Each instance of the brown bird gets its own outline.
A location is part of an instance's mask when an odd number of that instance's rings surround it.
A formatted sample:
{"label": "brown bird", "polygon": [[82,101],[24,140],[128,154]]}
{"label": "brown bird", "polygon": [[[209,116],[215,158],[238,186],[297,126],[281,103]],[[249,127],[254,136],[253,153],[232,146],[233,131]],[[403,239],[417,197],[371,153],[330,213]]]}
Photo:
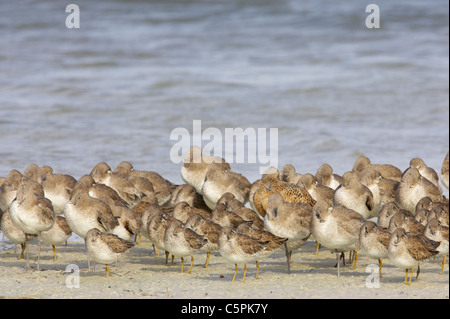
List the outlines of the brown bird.
{"label": "brown bird", "polygon": [[108,264],[116,261],[129,249],[135,245],[130,242],[124,240],[113,234],[103,233],[96,228],[92,228],[87,234],[85,240],[86,249],[88,254],[90,258],[97,262],[105,264],[106,268],[106,276],[108,279],[109,273],[109,269]]}
{"label": "brown bird", "polygon": [[210,257],[210,253],[214,251],[218,251],[218,237],[222,227],[218,224],[209,219],[203,218],[200,214],[195,214],[190,216],[186,222],[185,227],[189,228],[207,240],[206,244],[199,250],[207,253],[207,257],[205,263],[204,268],[208,268],[209,261]]}
{"label": "brown bird", "polygon": [[409,167],[405,172],[402,177],[399,185],[396,191],[395,202],[402,208],[414,212],[416,206],[420,199],[427,196],[433,201],[439,202],[443,200],[441,191],[431,182],[422,176],[417,168],[413,167]]}
{"label": "brown bird", "polygon": [[335,190],[341,183],[342,185],[342,176],[333,173],[333,169],[330,165],[325,163],[320,166],[316,172],[315,176],[319,183],[325,186],[327,186]]}
{"label": "brown bird", "polygon": [[140,199],[141,195],[128,178],[118,173],[113,172],[109,166],[106,162],[100,162],[93,168],[90,174],[96,183],[104,184],[114,189],[123,200],[127,202],[129,207],[132,207],[138,203]]}
{"label": "brown bird", "polygon": [[368,157],[362,155],[358,158],[356,160],[352,169],[352,171],[358,174],[358,175],[362,173],[366,168],[371,167],[375,169],[380,172],[381,176],[385,178],[400,181],[402,175],[402,171],[398,168],[393,165],[389,164],[372,164]]}
{"label": "brown bird", "polygon": [[436,250],[440,243],[429,239],[422,234],[416,235],[406,233],[403,228],[397,228],[391,235],[388,248],[388,256],[392,263],[398,267],[406,270],[405,281],[404,283],[407,284],[408,271],[410,268],[410,276],[409,283],[410,285],[413,273],[413,267],[418,267],[416,279],[417,281],[420,271],[420,262],[430,258],[440,253]]}
{"label": "brown bird", "polygon": [[255,193],[253,198],[256,209],[260,216],[265,217],[267,210],[267,206],[270,196],[275,193],[279,193],[283,198],[283,202],[294,203],[305,203],[313,206],[316,202],[307,191],[303,188],[297,185],[287,183],[279,180],[278,176],[278,172],[272,174],[263,174],[259,184],[259,189]]}

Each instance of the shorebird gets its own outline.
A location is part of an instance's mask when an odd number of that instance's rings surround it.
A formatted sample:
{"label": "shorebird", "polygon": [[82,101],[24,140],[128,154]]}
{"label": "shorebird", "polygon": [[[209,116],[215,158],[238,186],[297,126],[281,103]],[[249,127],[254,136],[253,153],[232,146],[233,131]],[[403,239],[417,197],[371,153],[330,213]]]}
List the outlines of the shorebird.
{"label": "shorebird", "polygon": [[[253,227],[247,223],[243,223],[238,226],[236,230],[237,232],[251,237],[262,242],[267,243],[267,250],[272,251],[278,248],[282,245],[286,243],[288,239],[277,236],[267,231]],[[257,259],[256,262],[257,270],[256,275],[256,279],[258,279],[259,265]]]}
{"label": "shorebird", "polygon": [[[26,234],[26,238],[30,235],[37,235],[41,232],[49,230],[55,222],[55,215],[51,201],[43,196],[43,191],[41,186],[32,180],[22,181],[22,182],[17,191],[16,197],[10,205],[9,210],[11,220],[16,227],[20,229]],[[27,255],[27,268],[30,269],[28,254]],[[37,187],[40,192],[35,192]],[[38,259],[38,270],[40,266]],[[30,186],[31,183],[35,186]]]}
{"label": "shorebird", "polygon": [[86,237],[88,231],[93,228],[97,228],[104,232],[110,232],[119,224],[112,212],[110,207],[103,201],[90,196],[86,187],[80,185],[75,188],[69,201],[65,206],[64,211],[64,215],[69,226],[73,232],[82,238]]}
{"label": "shorebird", "polygon": [[[335,251],[336,255],[338,274],[338,278],[340,275],[340,255],[347,251],[357,250],[359,242],[359,234],[361,227],[365,221],[360,214],[350,209],[340,206],[332,207],[330,203],[326,201],[320,201],[314,206],[310,225],[311,233],[319,243],[328,248]],[[355,257],[353,268],[355,268],[356,263],[356,259]]]}
{"label": "shorebird", "polygon": [[164,241],[165,249],[173,256],[177,257],[181,257],[181,271],[183,274],[184,262],[184,257],[191,256],[191,263],[189,271],[189,275],[191,273],[194,261],[194,254],[207,244],[207,239],[197,233],[191,229],[184,226],[184,225],[181,221],[173,217],[169,219],[169,220],[164,236]]}
{"label": "shorebird", "polygon": [[226,192],[228,193],[224,193],[218,201],[217,204],[224,204],[227,209],[233,211],[234,211],[242,207],[245,207],[245,204],[238,200],[236,198],[232,193]]}
{"label": "shorebird", "polygon": [[221,203],[222,204],[218,204],[212,212],[211,216],[211,220],[216,223],[223,227],[230,226],[234,228],[236,228],[241,224],[247,222],[243,218],[239,216],[235,213],[231,211],[230,211],[226,208],[225,204]]}
{"label": "shorebird", "polygon": [[[222,228],[219,234],[218,244],[218,248],[221,255],[223,257],[230,262],[235,263],[235,271],[232,282],[234,282],[238,271],[237,263],[244,263],[244,273],[242,282],[245,282],[247,267],[246,263],[250,261],[257,261],[271,254],[273,251],[272,247],[277,246],[270,243],[270,241],[264,241],[264,242],[238,232],[230,226]],[[259,265],[257,262],[257,274],[259,270]]]}
{"label": "shorebird", "polygon": [[390,234],[386,229],[379,226],[371,221],[366,221],[362,226],[360,230],[359,239],[359,245],[364,253],[370,258],[378,260],[379,264],[379,276],[381,279],[382,265],[382,260],[388,257],[388,248],[389,244]]}
{"label": "shorebird", "polygon": [[210,211],[210,209],[206,204],[203,198],[203,196],[196,192],[195,188],[191,185],[187,184],[183,184],[176,187],[171,194],[171,197],[169,201],[166,205],[171,206],[169,207],[174,207],[177,203],[182,201],[188,203],[190,207],[199,208],[205,210]]}
{"label": "shorebird", "polygon": [[362,155],[356,159],[353,166],[352,171],[358,174],[358,175],[362,173],[366,168],[371,167],[375,169],[380,172],[381,176],[388,179],[392,179],[398,181],[400,181],[402,175],[402,171],[398,168],[393,165],[389,164],[372,164],[368,157]]}
{"label": "shorebird", "polygon": [[441,171],[441,181],[444,186],[448,189],[449,189],[449,152],[447,152],[446,156],[442,164]]}
{"label": "shorebird", "polygon": [[39,182],[39,171],[40,167],[37,164],[33,163],[28,165],[23,174],[23,178],[30,179]]}
{"label": "shorebird", "polygon": [[209,220],[212,216],[211,212],[193,207],[189,206],[189,204],[185,202],[178,202],[175,206],[172,211],[172,216],[178,219],[184,223],[186,222],[189,217],[195,214],[199,214],[200,215],[204,218]]}
{"label": "shorebird", "polygon": [[59,245],[67,241],[72,234],[72,231],[67,223],[65,218],[61,216],[56,216],[54,225],[47,231],[43,231],[39,233],[39,239],[45,243],[52,246],[54,256],[54,260],[56,263],[56,245]]}
{"label": "shorebird", "polygon": [[147,233],[153,245],[159,250],[165,251],[165,264],[168,264],[168,260],[169,252],[166,248],[164,240],[165,232],[171,218],[171,216],[167,213],[166,213],[159,209],[155,209],[155,210],[148,219],[147,226]]}
{"label": "shorebird", "polygon": [[142,201],[157,203],[158,199],[156,195],[154,190],[153,185],[149,180],[143,177],[135,176],[132,176],[128,177],[129,182],[130,181],[140,194],[140,199],[138,203]]}
{"label": "shorebird", "polygon": [[342,178],[341,176],[337,174],[333,174],[333,170],[331,166],[330,165],[325,163],[320,166],[316,172],[315,176],[318,182],[323,185],[331,188],[335,190],[341,183],[342,185]]}
{"label": "shorebird", "polygon": [[373,195],[369,188],[361,183],[358,178],[358,175],[352,172],[346,172],[343,176],[343,183],[335,190],[333,198],[333,205],[336,206],[340,205],[352,210],[360,214],[363,218],[367,218],[372,215],[374,206],[374,202]]}
{"label": "shorebird", "polygon": [[400,207],[415,213],[415,208],[420,199],[427,196],[433,201],[439,202],[442,201],[442,194],[438,188],[431,182],[421,176],[419,170],[414,167],[409,167],[405,172],[402,177],[399,185],[396,191],[396,195],[395,200]]}
{"label": "shorebird", "polygon": [[[265,229],[274,235],[282,238],[286,238],[285,247],[286,256],[288,268],[288,272],[290,272],[290,262],[292,251],[295,247],[297,249],[310,237],[310,224],[312,211],[312,207],[310,205],[303,203],[291,203],[285,202],[280,194],[274,192],[269,199],[267,209],[267,213],[264,218],[264,223]],[[295,242],[297,245],[289,247],[290,244]]]}
{"label": "shorebird", "polygon": [[115,216],[117,221],[118,221],[118,225],[111,230],[110,233],[114,234],[123,239],[127,241],[131,241],[138,234],[141,229],[142,224],[142,220],[138,214],[133,210],[127,207],[120,206],[116,206],[112,200],[107,203],[111,209],[112,214]]}
{"label": "shorebird", "polygon": [[218,239],[219,233],[222,227],[218,224],[209,219],[206,219],[199,214],[195,214],[190,216],[186,222],[185,227],[191,229],[199,235],[204,237],[208,241],[204,246],[200,248],[200,251],[208,253],[205,262],[204,268],[208,268],[210,256],[211,251],[218,251]]}
{"label": "shorebird", "polygon": [[383,228],[388,228],[391,219],[400,209],[396,203],[394,202],[390,202],[381,206],[380,212],[378,216],[377,222],[378,226],[382,227]]}
{"label": "shorebird", "polygon": [[197,146],[192,146],[187,154],[185,154],[184,164],[181,170],[181,176],[184,181],[188,184],[194,187],[198,194],[203,195],[202,190],[203,185],[209,166],[213,163],[219,164],[220,168],[223,170],[230,170],[231,168],[229,164],[222,158],[214,156],[209,156],[203,155],[201,149]]}
{"label": "shorebird", "polygon": [[130,174],[130,177],[136,176],[137,177],[142,177],[150,181],[153,186],[155,196],[156,196],[159,205],[164,205],[170,200],[172,191],[177,187],[171,182],[163,177],[158,173],[153,171],[139,170],[133,169]]}
{"label": "shorebird", "polygon": [[3,182],[0,186],[0,208],[2,211],[6,211],[16,196],[17,190],[19,188],[23,175],[17,170],[14,169],[9,172],[7,176]]}
{"label": "shorebird", "polygon": [[327,200],[332,201],[334,193],[334,189],[330,187],[320,184],[316,177],[309,173],[307,173],[302,175],[297,184],[307,190],[308,192],[315,201],[323,200]]}
{"label": "shorebird", "polygon": [[441,223],[444,226],[448,227],[449,225],[449,208],[448,204],[443,204],[442,202],[442,205],[438,205],[433,207],[430,211],[427,217],[428,217],[427,221],[429,221],[434,218],[438,219]]}
{"label": "shorebird", "polygon": [[297,184],[300,179],[302,176],[302,174],[296,173],[296,171],[295,167],[291,164],[287,164],[283,166],[280,173],[280,177],[281,181],[282,181],[293,184]]}
{"label": "shorebird", "polygon": [[110,187],[115,190],[122,199],[127,202],[129,207],[132,207],[138,203],[140,199],[141,195],[139,191],[135,188],[128,178],[118,173],[112,172],[110,166],[105,162],[100,162],[93,168],[90,174],[96,183],[104,184]]}
{"label": "shorebird", "polygon": [[427,224],[424,231],[424,236],[432,240],[440,243],[436,249],[443,257],[442,265],[441,270],[441,274],[443,274],[446,258],[449,252],[449,226],[443,226],[436,218],[432,218]]}
{"label": "shorebird", "polygon": [[390,233],[392,233],[398,228],[403,228],[406,232],[414,234],[422,234],[424,230],[424,226],[420,222],[416,221],[415,216],[409,211],[401,209],[396,213],[394,214],[390,220],[388,228],[387,228]]}
{"label": "shorebird", "polygon": [[22,259],[26,248],[27,240],[28,236],[28,242],[33,239],[37,237],[37,235],[27,235],[20,229],[13,224],[10,217],[9,210],[8,210],[3,213],[1,218],[0,225],[0,229],[5,236],[11,241],[16,244],[21,244],[21,252],[18,259]]}
{"label": "shorebird", "polygon": [[48,166],[44,166],[39,168],[38,175],[38,180],[42,186],[44,191],[45,197],[51,200],[56,216],[63,214],[65,204],[69,201],[72,192],[77,182],[75,178],[69,175],[65,174],[54,174],[52,168]]}
{"label": "shorebird", "polygon": [[423,159],[417,157],[410,160],[410,167],[414,167],[417,168],[421,176],[422,176],[432,183],[438,188],[442,195],[442,189],[439,184],[439,177],[436,171],[432,168],[427,166],[423,160]]}
{"label": "shorebird", "polygon": [[93,228],[87,232],[85,239],[85,243],[87,252],[90,258],[97,262],[105,264],[106,268],[106,276],[108,279],[109,273],[109,269],[108,264],[115,262],[129,249],[135,245],[130,242],[124,240],[113,234],[103,233],[98,228]]}
{"label": "shorebird", "polygon": [[232,193],[236,198],[238,200],[245,204],[248,200],[248,195],[249,189],[244,186],[236,177],[230,174],[228,170],[222,168],[221,164],[212,163],[209,167],[202,188],[202,192],[205,202],[210,209],[214,209],[218,201],[222,195],[228,192]]}
{"label": "shorebird", "polygon": [[382,177],[378,184],[378,186],[380,190],[380,206],[382,206],[387,203],[395,201],[395,198],[396,190],[399,184],[399,181],[388,179]]}
{"label": "shorebird", "polygon": [[436,250],[440,243],[429,239],[422,235],[415,235],[406,233],[404,229],[398,227],[391,235],[388,248],[388,256],[392,263],[398,267],[406,271],[404,284],[407,284],[408,270],[410,268],[410,276],[409,283],[410,285],[413,273],[413,268],[417,266],[418,267],[416,279],[417,280],[420,273],[420,262],[440,253]]}
{"label": "shorebird", "polygon": [[275,193],[282,195],[284,202],[297,203],[305,203],[313,206],[316,202],[304,188],[297,185],[286,183],[279,180],[278,175],[279,175],[277,170],[263,175],[259,183],[259,188],[254,194],[253,199],[256,210],[263,219],[266,214],[268,201],[271,195]]}
{"label": "shorebird", "polygon": [[359,180],[363,186],[364,185],[369,188],[372,193],[373,197],[373,207],[371,211],[371,216],[377,217],[380,211],[381,205],[381,191],[379,185],[380,180],[381,181],[382,177],[380,173],[376,170],[370,167],[364,170],[359,177]]}
{"label": "shorebird", "polygon": [[102,200],[108,198],[113,200],[116,205],[121,206],[126,206],[129,204],[121,198],[115,190],[108,186],[104,184],[100,184],[95,182],[91,175],[83,175],[77,182],[75,188],[81,185],[87,188],[90,196]]}

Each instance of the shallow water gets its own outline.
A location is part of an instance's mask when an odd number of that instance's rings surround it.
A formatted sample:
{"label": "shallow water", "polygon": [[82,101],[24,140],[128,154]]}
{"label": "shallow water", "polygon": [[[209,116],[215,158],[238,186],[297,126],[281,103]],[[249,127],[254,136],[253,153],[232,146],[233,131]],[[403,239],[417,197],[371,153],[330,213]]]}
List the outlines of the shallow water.
{"label": "shallow water", "polygon": [[[66,29],[66,1],[4,1],[0,6],[0,176],[6,176],[13,167],[23,171],[28,164],[51,165],[56,173],[69,173],[77,178],[89,172],[98,161],[106,161],[113,167],[122,160],[128,160],[137,168],[157,171],[173,182],[181,183],[180,164],[171,163],[169,152],[176,141],[169,140],[173,128],[183,127],[192,132],[192,120],[201,120],[203,129],[214,127],[224,132],[224,128],[278,128],[278,165],[292,163],[300,173],[313,172],[326,161],[340,174],[351,168],[356,157],[363,153],[375,163],[391,163],[405,170],[412,157],[420,157],[438,172],[449,146],[449,53],[448,48],[449,6],[441,1],[376,1],[380,8],[381,29],[365,28],[365,3],[355,0],[346,0],[338,5],[330,1],[301,2],[292,0],[232,1],[73,1],[80,6],[81,28]],[[232,168],[244,174],[252,181],[258,178],[260,163],[250,164],[232,164]]]}

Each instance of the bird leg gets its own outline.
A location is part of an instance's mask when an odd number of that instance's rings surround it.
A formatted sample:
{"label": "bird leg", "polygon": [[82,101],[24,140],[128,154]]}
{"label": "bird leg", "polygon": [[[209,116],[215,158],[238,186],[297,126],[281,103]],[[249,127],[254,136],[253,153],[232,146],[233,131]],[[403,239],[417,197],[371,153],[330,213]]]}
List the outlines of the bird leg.
{"label": "bird leg", "polygon": [[52,245],[54,256],[54,260],[56,263],[56,250],[55,245]]}
{"label": "bird leg", "polygon": [[442,263],[441,274],[442,275],[444,270],[446,258],[446,256],[444,255]]}
{"label": "bird leg", "polygon": [[256,268],[257,266],[256,275],[256,279],[258,279],[259,268],[259,264],[257,260],[256,263]]}
{"label": "bird leg", "polygon": [[334,252],[336,253],[337,266],[338,274],[338,279],[340,276],[340,258],[342,255],[342,254],[340,255],[338,251]]}
{"label": "bird leg", "polygon": [[357,257],[357,252],[355,249],[354,251],[353,257],[354,261],[353,265],[353,269],[354,271],[356,267]]}
{"label": "bird leg", "polygon": [[106,278],[110,277],[109,276],[109,268],[107,264],[105,264],[106,268]]}
{"label": "bird leg", "polygon": [[318,241],[316,241],[316,251],[315,256],[318,256],[318,253],[320,245]]}
{"label": "bird leg", "polygon": [[193,268],[194,258],[192,254],[191,257],[191,263],[190,268],[188,273],[191,274],[192,268]]}
{"label": "bird leg", "polygon": [[184,265],[184,259],[185,258],[181,257],[181,264],[182,262],[181,269],[181,273],[183,273]]}
{"label": "bird leg", "polygon": [[26,244],[24,243],[22,243],[21,246],[21,252],[18,258],[18,260],[23,259],[24,252],[26,248]]}
{"label": "bird leg", "polygon": [[238,271],[238,267],[236,263],[235,266],[235,272],[232,282],[234,282]]}
{"label": "bird leg", "polygon": [[245,282],[246,273],[247,271],[247,266],[245,262],[244,264],[244,274],[242,282]]}
{"label": "bird leg", "polygon": [[290,273],[290,262],[289,253],[288,249],[287,244],[288,243],[284,242],[285,250],[286,257],[287,259],[288,273]]}
{"label": "bird leg", "polygon": [[405,280],[404,284],[407,284],[408,273],[408,269],[406,269],[405,272]]}
{"label": "bird leg", "polygon": [[417,281],[420,273],[420,265],[418,265],[417,275],[416,276],[415,281]]}
{"label": "bird leg", "polygon": [[210,256],[210,252],[208,250],[206,260],[204,267],[204,268],[208,268],[209,260]]}
{"label": "bird leg", "polygon": [[382,274],[382,259],[379,259],[379,276],[380,280],[382,277],[381,272]]}

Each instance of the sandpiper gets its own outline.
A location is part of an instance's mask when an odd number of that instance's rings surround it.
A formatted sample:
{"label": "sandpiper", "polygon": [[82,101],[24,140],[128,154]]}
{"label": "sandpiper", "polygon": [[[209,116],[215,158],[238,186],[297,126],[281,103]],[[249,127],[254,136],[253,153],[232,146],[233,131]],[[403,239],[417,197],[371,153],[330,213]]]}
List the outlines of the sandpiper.
{"label": "sandpiper", "polygon": [[[25,233],[27,238],[29,234],[39,236],[40,232],[49,230],[55,222],[55,215],[51,201],[42,195],[43,191],[41,187],[41,193],[36,193],[34,188],[28,184],[30,182],[35,183],[35,187],[40,185],[31,180],[27,180],[27,182],[22,182],[17,191],[16,197],[11,204],[9,208],[10,217],[14,225]],[[28,254],[27,255],[27,268],[30,269]],[[38,270],[40,266],[38,259]]]}
{"label": "sandpiper", "polygon": [[140,199],[141,195],[140,193],[129,180],[128,178],[118,173],[113,172],[109,166],[106,162],[100,162],[93,168],[90,174],[96,183],[104,184],[110,187],[116,191],[121,198],[127,202],[129,207],[132,207],[138,203]]}
{"label": "sandpiper", "polygon": [[188,184],[194,187],[197,192],[202,195],[202,189],[209,166],[213,163],[219,164],[222,169],[227,170],[231,169],[230,165],[223,159],[219,157],[203,155],[200,147],[196,146],[192,146],[189,150],[189,152],[185,155],[184,164],[181,170],[181,176],[184,181]]}
{"label": "sandpiper", "polygon": [[90,196],[86,187],[80,185],[75,188],[69,201],[65,206],[64,211],[64,215],[69,226],[73,232],[82,238],[86,237],[88,231],[93,228],[97,228],[104,232],[110,232],[118,225],[118,221],[113,214],[110,207],[103,201]]}
{"label": "sandpiper", "polygon": [[65,204],[69,201],[72,192],[77,182],[75,178],[69,175],[65,174],[54,174],[53,169],[49,166],[44,166],[40,168],[39,167],[38,178],[42,186],[44,191],[45,197],[51,200],[56,215],[60,215],[63,214]]}
{"label": "sandpiper", "polygon": [[413,273],[413,268],[417,266],[418,267],[416,279],[417,281],[420,271],[420,262],[440,253],[436,250],[440,243],[427,238],[421,234],[419,235],[407,234],[403,228],[397,228],[391,235],[388,248],[388,255],[390,260],[398,267],[406,271],[404,284],[407,284],[408,271],[410,268],[410,276],[409,283],[410,285]]}
{"label": "sandpiper", "polygon": [[389,244],[390,234],[386,229],[379,226],[371,221],[366,221],[362,226],[360,230],[359,239],[359,244],[363,252],[370,258],[378,260],[379,264],[379,276],[381,279],[382,265],[382,260],[388,257],[388,248]]}
{"label": "sandpiper", "polygon": [[[259,240],[243,234],[229,226],[222,228],[219,234],[218,246],[221,256],[230,262],[235,263],[235,271],[232,282],[234,282],[238,271],[237,263],[244,263],[244,273],[242,282],[245,282],[247,267],[246,263],[250,261],[257,261],[271,254],[273,251],[268,240],[263,242]],[[257,273],[259,270],[259,265],[257,262]]]}
{"label": "sandpiper", "polygon": [[206,203],[210,209],[214,209],[218,201],[222,195],[228,192],[232,193],[236,198],[243,203],[246,203],[248,200],[248,194],[249,190],[235,177],[231,174],[229,174],[229,171],[222,168],[221,164],[212,163],[209,167],[202,187],[202,191],[203,197]]}
{"label": "sandpiper", "polygon": [[441,270],[441,274],[443,274],[446,258],[448,254],[449,250],[449,226],[444,226],[440,223],[438,219],[434,218],[427,222],[427,224],[424,231],[424,235],[428,238],[432,240],[440,243],[436,249],[443,258]]}
{"label": "sandpiper", "polygon": [[396,191],[396,195],[395,200],[400,207],[415,213],[415,208],[420,199],[427,196],[433,201],[439,202],[442,201],[442,194],[440,190],[431,182],[421,176],[419,170],[414,167],[409,167],[405,172],[402,177],[399,185]]}
{"label": "sandpiper", "polygon": [[336,206],[340,205],[352,210],[360,214],[363,218],[367,218],[372,215],[374,206],[374,202],[373,195],[369,188],[361,183],[358,178],[358,175],[352,172],[346,172],[343,176],[343,183],[335,190],[333,198],[333,205]]}
{"label": "sandpiper", "polygon": [[182,266],[181,267],[181,272],[183,272],[184,264],[184,257],[191,256],[191,263],[189,271],[189,275],[191,273],[194,261],[194,254],[199,250],[205,245],[207,244],[207,239],[197,233],[191,229],[184,226],[184,225],[181,221],[177,219],[172,217],[169,221],[164,235],[164,241],[165,249],[173,256],[177,257],[181,257]]}
{"label": "sandpiper", "polygon": [[[286,238],[285,247],[288,268],[288,272],[290,272],[290,261],[293,248],[298,248],[310,237],[310,224],[312,211],[312,207],[308,204],[304,203],[291,203],[285,202],[280,194],[274,192],[269,199],[267,209],[267,213],[264,218],[264,223],[265,229],[274,235],[282,238]],[[295,242],[299,244],[294,247],[288,247],[288,244],[292,243]]]}
{"label": "sandpiper", "polygon": [[267,205],[270,197],[273,193],[277,193],[281,194],[285,202],[296,203],[305,203],[313,206],[316,202],[311,196],[304,188],[297,185],[286,183],[279,180],[278,175],[279,175],[277,170],[263,175],[259,183],[259,188],[254,194],[253,198],[255,207],[260,216],[263,217],[266,215]]}
{"label": "sandpiper", "polygon": [[307,173],[302,175],[297,184],[307,190],[308,192],[315,201],[322,200],[327,200],[332,201],[334,193],[334,189],[330,187],[320,184],[316,177],[309,173]]}
{"label": "sandpiper", "polygon": [[101,232],[98,228],[93,228],[87,232],[85,240],[86,249],[88,254],[90,258],[97,262],[105,264],[106,268],[106,276],[108,279],[109,273],[109,269],[108,264],[115,262],[129,249],[135,245],[130,242],[124,240],[113,234],[105,233]]}
{"label": "sandpiper", "polygon": [[319,183],[323,185],[331,188],[335,190],[341,183],[342,185],[342,176],[333,173],[333,169],[332,168],[329,164],[325,163],[320,166],[316,172],[315,176]]}
{"label": "sandpiper", "polygon": [[421,176],[425,178],[429,181],[433,183],[440,191],[442,194],[442,189],[439,184],[439,176],[436,171],[432,168],[427,166],[423,159],[417,157],[410,160],[410,167],[414,167],[417,168]]}
{"label": "sandpiper", "polygon": [[302,174],[296,173],[296,171],[295,167],[291,164],[287,164],[283,166],[280,173],[280,179],[285,182],[295,184],[297,184],[300,179],[302,176]]}
{"label": "sandpiper", "polygon": [[184,226],[191,229],[201,236],[202,236],[208,241],[204,246],[200,248],[200,251],[208,253],[205,262],[204,268],[208,268],[209,261],[210,257],[210,253],[214,251],[218,251],[218,239],[219,233],[222,227],[218,224],[209,219],[205,219],[205,218],[198,214],[194,214],[188,218]]}
{"label": "sandpiper", "polygon": [[393,165],[389,164],[372,164],[370,159],[363,155],[356,159],[353,166],[352,171],[358,174],[358,175],[362,173],[366,168],[371,167],[375,169],[380,172],[381,176],[385,178],[400,181],[402,175],[402,171],[398,168]]}
{"label": "sandpiper", "polygon": [[72,231],[67,223],[65,218],[62,216],[56,216],[54,225],[47,231],[43,231],[39,233],[39,238],[45,243],[52,246],[54,257],[54,261],[56,261],[56,246],[66,242],[72,234]]}
{"label": "sandpiper", "polygon": [[[311,233],[319,243],[328,248],[335,251],[336,255],[338,274],[338,278],[340,275],[340,254],[357,249],[359,244],[359,234],[361,227],[365,221],[360,214],[343,206],[332,207],[330,203],[326,201],[320,201],[314,206],[310,225]],[[355,267],[356,261],[355,257],[353,268]]]}

